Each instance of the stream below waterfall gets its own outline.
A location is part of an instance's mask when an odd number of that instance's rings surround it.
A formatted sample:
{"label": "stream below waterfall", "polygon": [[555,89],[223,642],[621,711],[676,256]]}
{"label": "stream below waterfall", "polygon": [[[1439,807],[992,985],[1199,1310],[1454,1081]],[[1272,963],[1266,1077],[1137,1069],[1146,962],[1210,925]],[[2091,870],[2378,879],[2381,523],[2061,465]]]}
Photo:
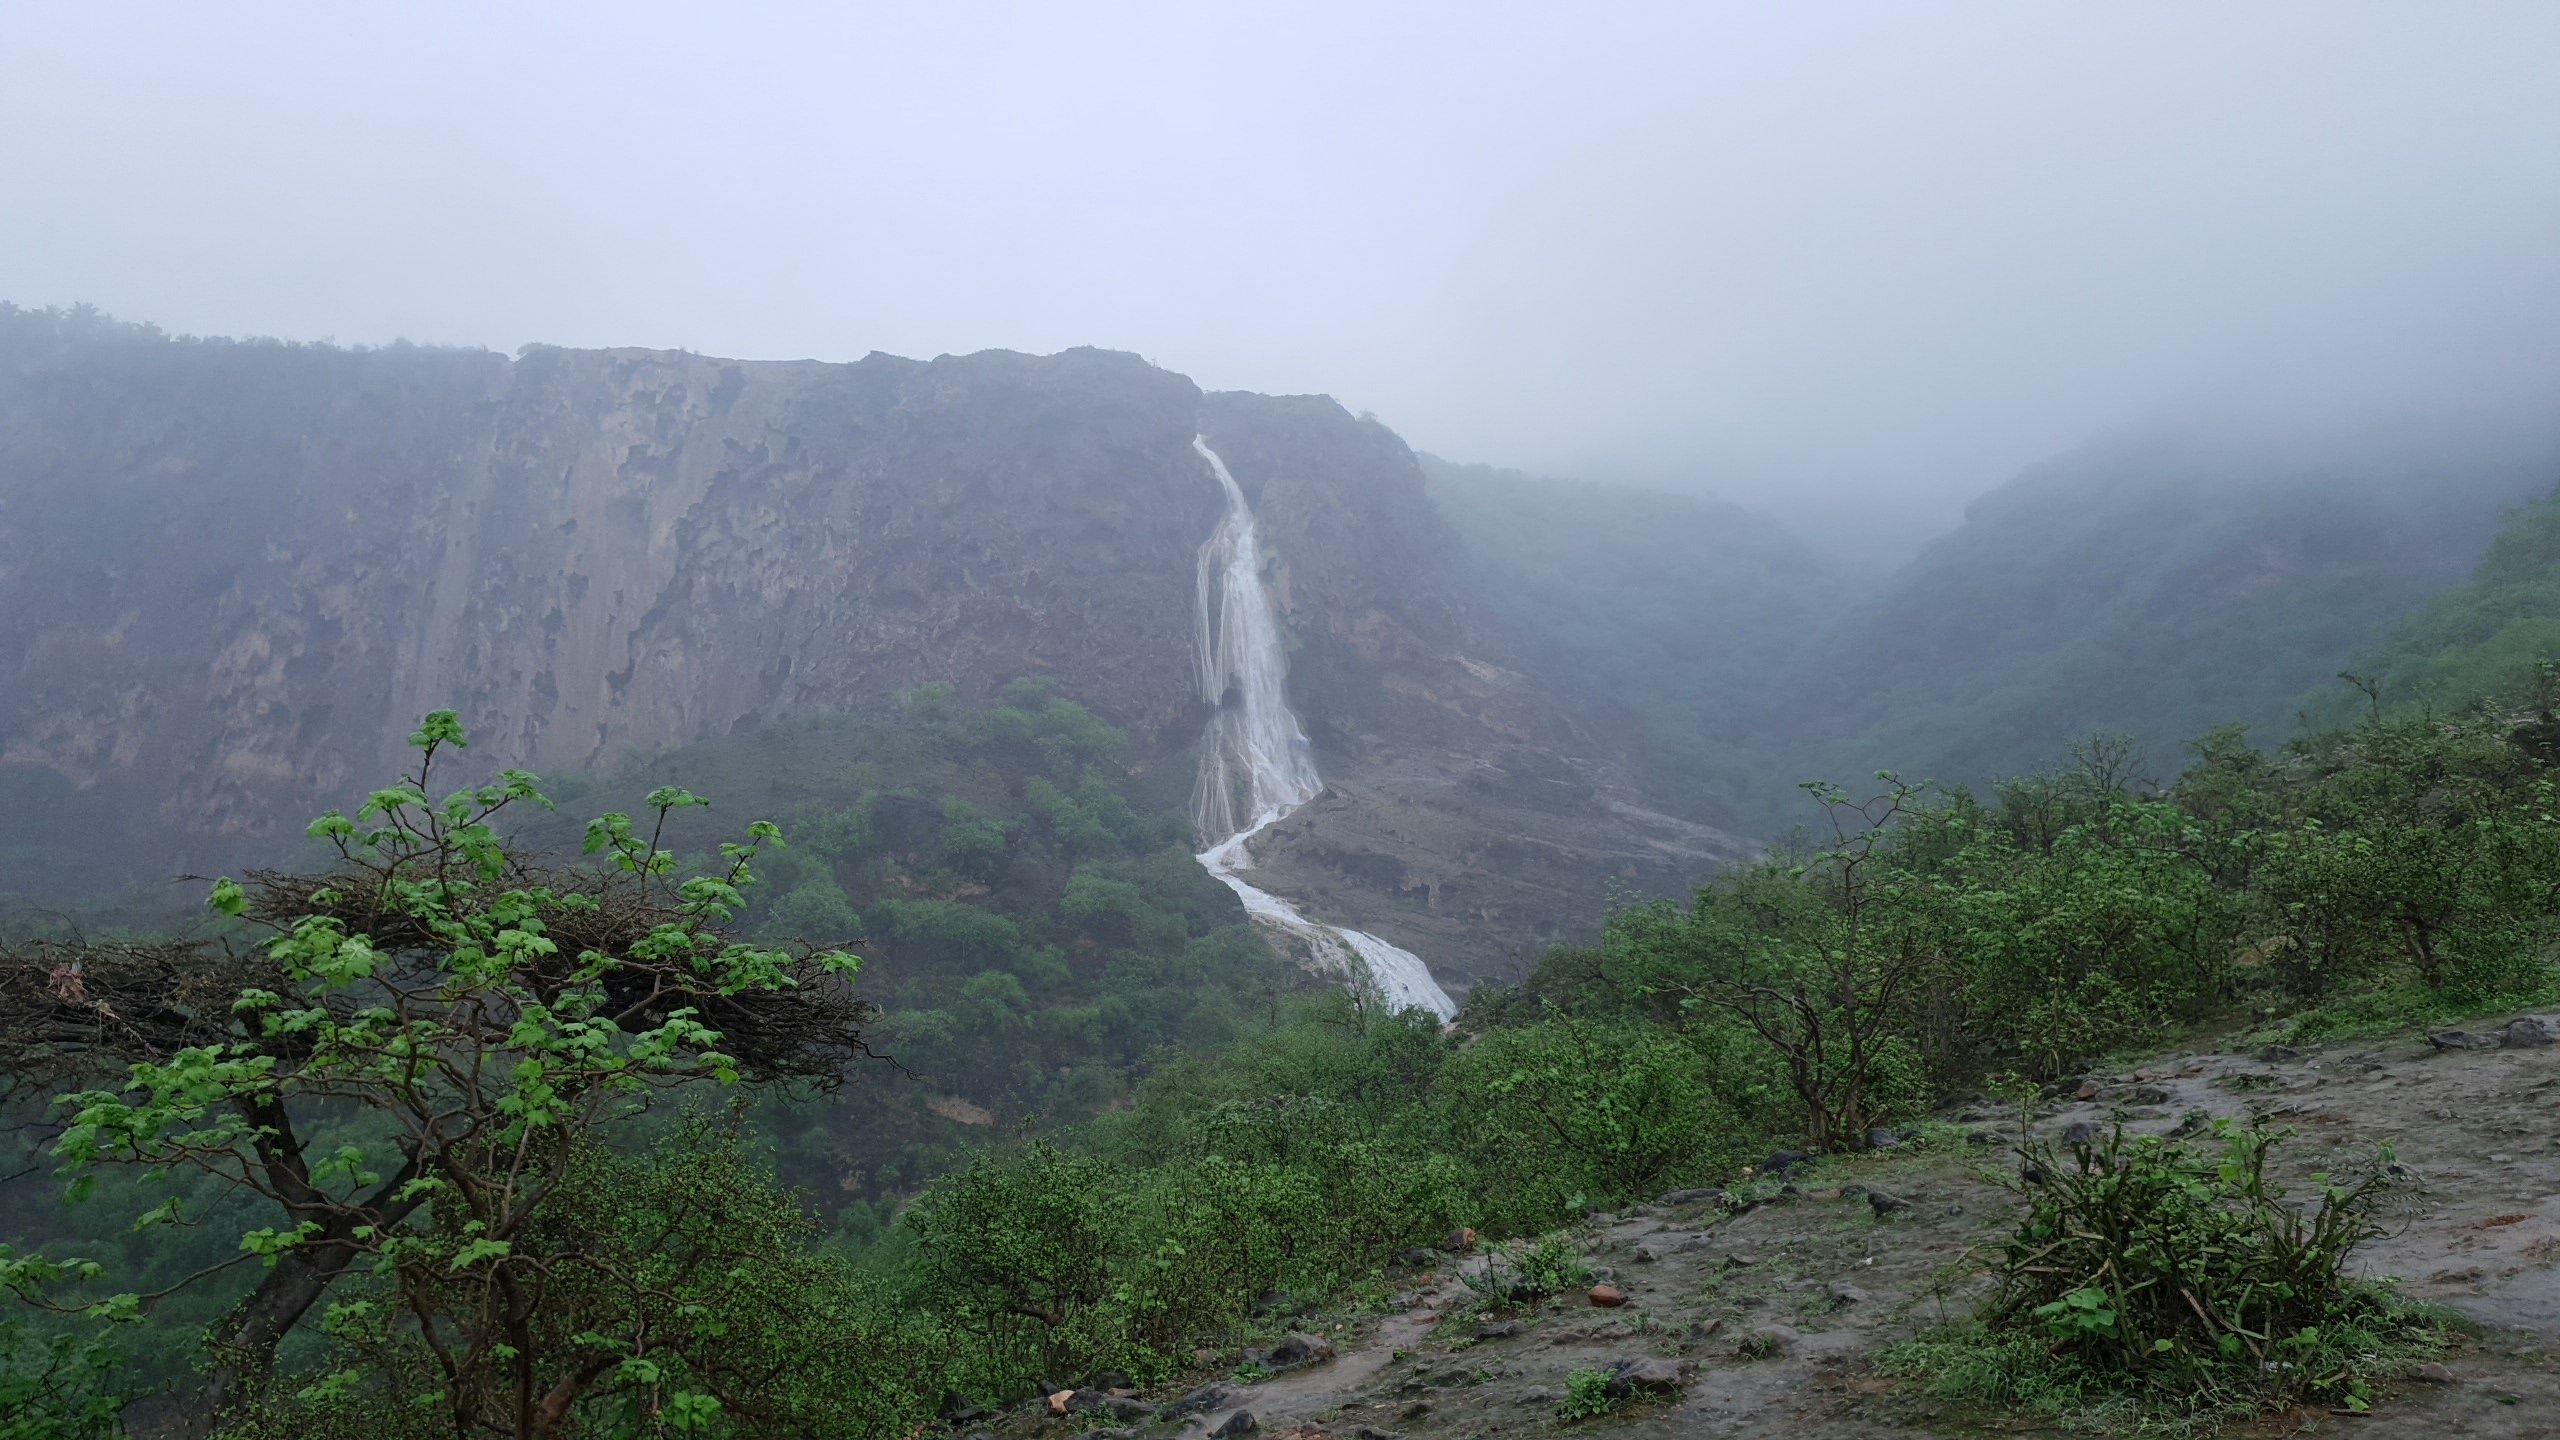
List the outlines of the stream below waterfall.
{"label": "stream below waterfall", "polygon": [[1262,576],[1256,519],[1234,477],[1203,437],[1194,437],[1194,449],[1206,460],[1224,493],[1225,513],[1201,552],[1198,571],[1196,645],[1202,695],[1216,709],[1203,739],[1193,807],[1195,828],[1207,845],[1196,857],[1207,871],[1235,892],[1254,921],[1307,943],[1323,966],[1374,990],[1391,1010],[1423,1009],[1449,1021],[1458,1007],[1417,956],[1370,933],[1315,922],[1289,903],[1239,878],[1253,863],[1247,845],[1253,836],[1314,798],[1323,788],[1309,741],[1286,696],[1287,660],[1284,641]]}

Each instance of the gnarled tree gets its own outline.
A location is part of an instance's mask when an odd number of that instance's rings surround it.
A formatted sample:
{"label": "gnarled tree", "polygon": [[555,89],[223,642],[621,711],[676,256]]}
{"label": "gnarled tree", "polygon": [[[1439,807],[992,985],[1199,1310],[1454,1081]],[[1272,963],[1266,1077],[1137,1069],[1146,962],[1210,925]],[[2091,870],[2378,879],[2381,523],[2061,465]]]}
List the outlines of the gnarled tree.
{"label": "gnarled tree", "polygon": [[[458,1433],[554,1435],[617,1369],[646,1358],[649,1335],[561,1334],[540,1319],[560,1287],[593,1285],[602,1258],[556,1253],[544,1238],[582,1233],[556,1220],[578,1157],[668,1089],[796,1082],[833,1087],[861,1048],[867,1007],[851,993],[854,955],[739,943],[728,934],[761,849],[781,839],[760,821],[707,873],[681,879],[662,838],[670,814],[703,802],[673,788],[649,796],[656,823],[645,839],[626,815],[607,815],[587,827],[588,866],[538,866],[509,853],[496,824],[509,807],[549,804],[523,771],[430,800],[440,758],[466,743],[452,712],[434,713],[414,736],[415,769],[347,816],[332,811],[309,828],[337,857],[317,873],[260,872],[213,886],[212,908],[268,933],[260,944],[32,944],[0,956],[0,1074],[73,1090],[55,1150],[76,1188],[105,1165],[196,1175],[263,1200],[272,1223],[244,1234],[231,1265],[265,1265],[253,1289],[215,1330],[204,1419],[236,1411],[270,1369],[279,1343],[354,1268],[388,1285],[446,1381],[443,1402]],[[102,1279],[101,1266],[50,1257],[0,1257],[0,1283],[40,1301],[60,1281]],[[190,1221],[175,1198],[142,1217],[145,1224]],[[124,1295],[91,1309],[134,1314],[156,1297]]]}

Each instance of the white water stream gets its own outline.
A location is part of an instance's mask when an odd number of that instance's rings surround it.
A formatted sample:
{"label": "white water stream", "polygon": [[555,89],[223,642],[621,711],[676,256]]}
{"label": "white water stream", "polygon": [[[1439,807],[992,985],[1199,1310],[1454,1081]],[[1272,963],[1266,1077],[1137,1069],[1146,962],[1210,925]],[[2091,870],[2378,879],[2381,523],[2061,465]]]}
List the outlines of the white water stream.
{"label": "white water stream", "polygon": [[1253,864],[1246,842],[1315,797],[1323,788],[1308,739],[1286,698],[1287,660],[1279,626],[1262,579],[1255,517],[1235,479],[1202,436],[1193,447],[1207,461],[1225,496],[1225,513],[1200,554],[1196,618],[1197,656],[1202,694],[1216,709],[1204,738],[1194,801],[1194,825],[1208,847],[1196,856],[1205,869],[1235,892],[1253,919],[1308,943],[1320,963],[1374,989],[1391,1010],[1424,1009],[1447,1021],[1457,1007],[1417,956],[1366,932],[1324,925],[1238,877]]}

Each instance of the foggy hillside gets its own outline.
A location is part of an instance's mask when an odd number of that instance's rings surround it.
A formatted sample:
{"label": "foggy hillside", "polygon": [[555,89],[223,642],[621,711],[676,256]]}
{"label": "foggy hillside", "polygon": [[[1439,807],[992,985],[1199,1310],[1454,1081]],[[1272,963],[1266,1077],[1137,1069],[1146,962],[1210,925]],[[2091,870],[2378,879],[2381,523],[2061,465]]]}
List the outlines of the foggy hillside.
{"label": "foggy hillside", "polygon": [[2560,291],[2560,8],[2546,3],[1451,4],[676,4],[131,6],[0,7],[0,1440],[1938,1440],[2011,1433],[2551,1439],[2560,1380]]}

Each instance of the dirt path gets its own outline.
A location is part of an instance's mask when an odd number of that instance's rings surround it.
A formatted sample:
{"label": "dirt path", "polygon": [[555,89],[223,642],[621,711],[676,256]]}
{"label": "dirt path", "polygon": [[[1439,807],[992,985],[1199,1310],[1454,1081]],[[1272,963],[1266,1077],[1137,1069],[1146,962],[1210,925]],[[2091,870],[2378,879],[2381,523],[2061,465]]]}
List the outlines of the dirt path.
{"label": "dirt path", "polygon": [[[1426,1440],[1557,1435],[1556,1405],[1573,1371],[1652,1357],[1693,1367],[1679,1398],[1571,1427],[1577,1432],[1644,1437],[1760,1436],[1804,1440],[2040,1433],[2032,1422],[1945,1405],[1871,1367],[1876,1351],[1968,1306],[1983,1286],[1980,1252],[1995,1244],[2014,1210],[2009,1196],[1974,1175],[1999,1149],[1950,1142],[1935,1151],[1839,1161],[1804,1175],[1796,1193],[1731,1219],[1644,1206],[1581,1231],[1585,1258],[1628,1296],[1622,1309],[1591,1309],[1578,1294],[1517,1318],[1516,1332],[1478,1339],[1473,1319],[1452,1320],[1473,1296],[1450,1269],[1409,1277],[1408,1308],[1348,1326],[1337,1359],[1237,1389],[1226,1407],[1189,1421],[1180,1434],[1195,1440],[1249,1409],[1264,1434]],[[2400,1276],[2413,1296],[2449,1305],[2481,1326],[2445,1358],[2450,1383],[2410,1382],[2366,1419],[2302,1412],[2246,1427],[2247,1435],[2473,1436],[2489,1440],[2560,1438],[2560,1048],[2438,1051],[2418,1037],[2301,1054],[2182,1053],[2099,1081],[2094,1099],[2068,1099],[2036,1122],[2041,1133],[2121,1115],[2133,1130],[2165,1134],[2192,1114],[2276,1120],[2298,1132],[2279,1154],[2290,1186],[2325,1164],[2387,1143],[2417,1178],[2395,1232],[2366,1252],[2370,1274]],[[1908,1208],[1877,1215],[1860,1186],[1910,1200]],[[1134,1434],[1173,1436],[1173,1426],[1152,1424]],[[1075,1420],[1028,1427],[1051,1436]]]}

